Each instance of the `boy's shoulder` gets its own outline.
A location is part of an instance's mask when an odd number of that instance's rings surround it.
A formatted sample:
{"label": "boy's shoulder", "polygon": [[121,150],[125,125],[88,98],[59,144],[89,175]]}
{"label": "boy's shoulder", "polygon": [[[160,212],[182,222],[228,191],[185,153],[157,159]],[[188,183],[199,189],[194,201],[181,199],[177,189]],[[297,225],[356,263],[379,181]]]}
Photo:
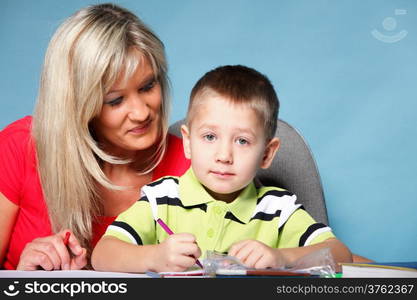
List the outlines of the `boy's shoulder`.
{"label": "boy's shoulder", "polygon": [[168,176],[163,176],[147,184],[146,186],[153,187],[157,187],[161,185],[170,184],[179,184],[179,177],[181,176],[177,176],[167,175]]}
{"label": "boy's shoulder", "polygon": [[179,180],[179,176],[165,176],[157,179],[146,185],[141,188],[141,199],[161,197],[172,196],[178,198]]}
{"label": "boy's shoulder", "polygon": [[267,215],[279,215],[278,227],[280,228],[289,218],[295,211],[302,207],[302,204],[296,203],[297,199],[296,195],[284,189],[278,187],[268,186],[261,186],[257,188],[257,202],[254,215],[261,213]]}
{"label": "boy's shoulder", "polygon": [[257,210],[270,210],[272,209],[293,211],[302,206],[298,203],[296,203],[297,199],[296,195],[284,189],[278,187],[270,186],[261,186],[257,188]]}
{"label": "boy's shoulder", "polygon": [[271,186],[261,186],[263,185],[255,187],[257,188],[257,196],[259,200],[260,200],[265,197],[269,196],[274,197],[278,197],[280,198],[285,197],[292,198],[296,198],[295,194],[285,189],[279,187]]}

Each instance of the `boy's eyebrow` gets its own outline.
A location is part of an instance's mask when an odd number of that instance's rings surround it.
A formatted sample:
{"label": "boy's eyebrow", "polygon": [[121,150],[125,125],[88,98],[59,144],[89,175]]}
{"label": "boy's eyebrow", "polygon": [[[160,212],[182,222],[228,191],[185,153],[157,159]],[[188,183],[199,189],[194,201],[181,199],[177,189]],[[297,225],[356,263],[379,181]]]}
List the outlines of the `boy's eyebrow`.
{"label": "boy's eyebrow", "polygon": [[[242,132],[250,134],[255,137],[256,137],[256,135],[254,131],[250,128],[235,127],[234,130],[236,132]],[[210,129],[217,129],[219,126],[212,124],[206,123],[202,123],[197,129],[199,130],[207,128]]]}
{"label": "boy's eyebrow", "polygon": [[204,128],[212,129],[216,129],[219,127],[217,126],[216,125],[207,123],[204,123],[202,124],[196,129],[200,130]]}
{"label": "boy's eyebrow", "polygon": [[252,129],[248,128],[241,128],[237,127],[239,128],[235,128],[237,132],[242,132],[250,134],[254,136],[256,136],[254,131]]}

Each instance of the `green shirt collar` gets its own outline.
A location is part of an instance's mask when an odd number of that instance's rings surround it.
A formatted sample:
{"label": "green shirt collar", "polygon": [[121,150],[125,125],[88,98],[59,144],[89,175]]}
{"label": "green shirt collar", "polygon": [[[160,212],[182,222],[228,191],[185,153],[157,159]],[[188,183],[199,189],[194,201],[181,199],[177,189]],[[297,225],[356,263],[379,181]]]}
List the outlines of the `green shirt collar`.
{"label": "green shirt collar", "polygon": [[[222,201],[214,199],[205,189],[197,179],[191,167],[190,167],[186,173],[179,178],[179,195],[182,203],[185,207],[189,206],[193,206],[210,203],[211,202],[222,202]],[[248,223],[253,214],[257,203],[257,189],[252,181],[239,195],[233,202],[227,204],[223,202],[228,211],[229,211],[243,223]]]}

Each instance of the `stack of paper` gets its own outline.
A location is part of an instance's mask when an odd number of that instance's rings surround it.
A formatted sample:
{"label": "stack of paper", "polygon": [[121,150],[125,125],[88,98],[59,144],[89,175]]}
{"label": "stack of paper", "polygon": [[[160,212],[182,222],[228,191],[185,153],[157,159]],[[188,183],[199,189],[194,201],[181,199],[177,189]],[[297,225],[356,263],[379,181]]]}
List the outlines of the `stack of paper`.
{"label": "stack of paper", "polygon": [[410,277],[417,278],[417,262],[395,262],[393,263],[342,263],[342,270],[344,278],[371,278],[375,277],[384,278],[406,278]]}

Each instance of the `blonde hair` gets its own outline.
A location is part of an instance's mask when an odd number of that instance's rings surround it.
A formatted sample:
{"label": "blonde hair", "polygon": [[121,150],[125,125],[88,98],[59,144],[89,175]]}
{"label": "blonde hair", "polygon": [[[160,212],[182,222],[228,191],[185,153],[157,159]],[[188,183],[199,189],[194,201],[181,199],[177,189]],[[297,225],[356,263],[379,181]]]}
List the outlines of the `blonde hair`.
{"label": "blonde hair", "polygon": [[117,164],[128,162],[105,153],[98,145],[90,124],[92,119],[100,114],[103,103],[103,98],[122,73],[126,79],[132,75],[139,64],[138,57],[133,50],[138,51],[151,62],[156,78],[161,85],[163,101],[161,108],[160,142],[154,156],[150,159],[148,168],[143,173],[151,172],[161,160],[165,152],[168,123],[168,100],[169,88],[164,45],[154,33],[133,14],[125,9],[112,4],[101,4],[83,8],[67,19],[57,30],[51,40],[46,53],[40,84],[40,88],[34,115],[32,132],[36,145],[39,174],[53,232],[67,228],[71,229],[84,247],[91,250],[92,224],[96,217],[103,214],[103,207],[96,190],[96,184],[112,189],[121,188],[112,184],[100,167],[102,161]]}

